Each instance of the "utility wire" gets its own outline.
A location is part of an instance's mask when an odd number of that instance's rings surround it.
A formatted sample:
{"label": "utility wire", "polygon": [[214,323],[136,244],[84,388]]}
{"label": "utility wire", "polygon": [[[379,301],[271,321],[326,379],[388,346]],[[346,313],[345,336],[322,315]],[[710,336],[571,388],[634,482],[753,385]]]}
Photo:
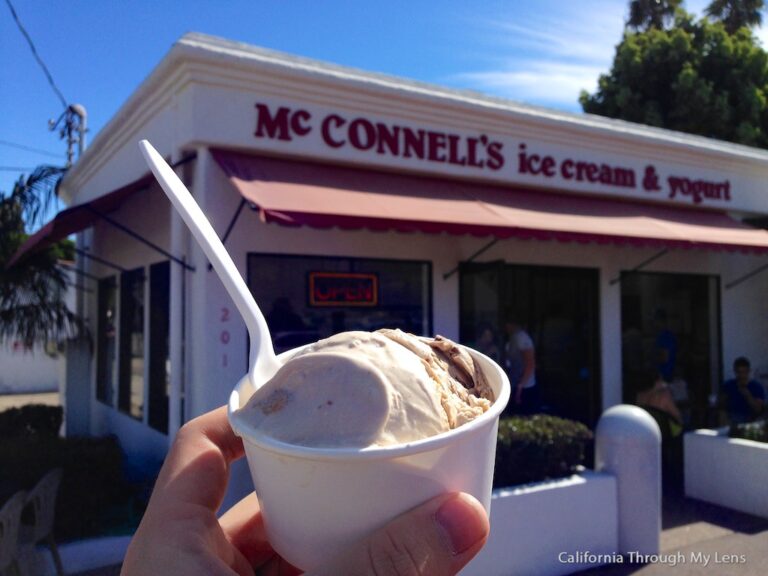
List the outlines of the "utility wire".
{"label": "utility wire", "polygon": [[60,159],[64,155],[60,154],[56,154],[45,150],[35,148],[9,141],[0,140],[0,145],[2,145],[19,149],[44,155]]}
{"label": "utility wire", "polygon": [[19,29],[27,41],[34,56],[46,76],[48,82],[58,97],[65,109],[68,107],[67,100],[66,100],[54,81],[52,76],[43,60],[39,55],[35,46],[30,36],[20,21],[18,16],[10,0],[5,0]]}
{"label": "utility wire", "polygon": [[0,166],[0,171],[7,171],[22,172],[34,170],[34,168],[28,167],[22,167],[4,166]]}

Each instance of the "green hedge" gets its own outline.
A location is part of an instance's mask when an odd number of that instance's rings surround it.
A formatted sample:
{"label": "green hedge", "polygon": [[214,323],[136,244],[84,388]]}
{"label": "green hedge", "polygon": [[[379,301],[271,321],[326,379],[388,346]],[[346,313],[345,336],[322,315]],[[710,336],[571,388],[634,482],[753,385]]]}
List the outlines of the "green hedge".
{"label": "green hedge", "polygon": [[0,413],[0,438],[14,438],[22,436],[34,436],[57,437],[63,421],[63,410],[61,406],[29,405],[18,408],[10,408]]}
{"label": "green hedge", "polygon": [[0,444],[0,503],[4,501],[19,489],[30,490],[50,469],[63,468],[63,474],[57,500],[54,532],[57,540],[62,541],[100,535],[114,527],[115,519],[126,516],[126,510],[131,504],[130,491],[123,478],[123,455],[115,437],[95,438],[65,438],[30,435],[30,436],[5,439]]}
{"label": "green hedge", "polygon": [[752,423],[734,424],[730,425],[729,435],[730,437],[750,440],[761,442],[768,443],[768,420],[760,420]]}
{"label": "green hedge", "polygon": [[591,447],[593,436],[591,431],[582,423],[548,415],[541,414],[525,417],[521,415],[500,419],[495,468],[494,488],[535,482],[547,479],[567,476],[573,473],[577,466],[584,464],[587,447]]}

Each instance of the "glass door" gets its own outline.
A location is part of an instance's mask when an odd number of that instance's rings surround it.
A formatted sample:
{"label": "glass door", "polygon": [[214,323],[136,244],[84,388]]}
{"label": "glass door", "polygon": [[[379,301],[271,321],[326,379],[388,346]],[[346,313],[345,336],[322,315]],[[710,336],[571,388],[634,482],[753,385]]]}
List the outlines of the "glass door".
{"label": "glass door", "polygon": [[464,264],[460,269],[460,337],[462,341],[481,350],[494,348],[489,342],[491,335],[496,349],[503,352],[508,320],[514,318],[533,340],[536,368],[536,382],[539,387],[540,411],[578,420],[592,426],[599,416],[601,408],[598,315],[598,273],[594,269],[516,265],[495,262],[480,264]]}
{"label": "glass door", "polygon": [[497,362],[501,361],[501,352],[504,346],[504,326],[502,294],[506,292],[504,285],[505,277],[503,260],[487,263],[462,263],[459,270],[460,274],[460,341],[489,356]]}

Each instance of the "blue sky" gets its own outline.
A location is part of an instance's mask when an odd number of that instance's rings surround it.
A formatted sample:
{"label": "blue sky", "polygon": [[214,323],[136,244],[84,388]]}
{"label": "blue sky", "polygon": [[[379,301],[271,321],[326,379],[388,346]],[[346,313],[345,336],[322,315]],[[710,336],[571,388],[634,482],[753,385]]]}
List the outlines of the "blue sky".
{"label": "blue sky", "polygon": [[[392,0],[385,2],[358,0],[187,0],[183,2],[148,0],[67,0],[11,0],[67,101],[84,105],[88,109],[91,139],[185,31],[203,32],[326,61],[459,88],[472,89],[520,101],[579,113],[577,98],[581,89],[594,90],[599,73],[609,70],[616,42],[620,41],[628,0],[434,0]],[[58,117],[62,108],[12,19],[5,1],[0,6],[0,142],[12,142],[48,151],[59,157],[49,157],[0,144],[0,167],[33,167],[42,162],[64,163],[65,143],[46,127],[48,119]],[[0,170],[0,191],[9,191],[20,172]],[[687,0],[687,10],[700,14],[707,0]]]}

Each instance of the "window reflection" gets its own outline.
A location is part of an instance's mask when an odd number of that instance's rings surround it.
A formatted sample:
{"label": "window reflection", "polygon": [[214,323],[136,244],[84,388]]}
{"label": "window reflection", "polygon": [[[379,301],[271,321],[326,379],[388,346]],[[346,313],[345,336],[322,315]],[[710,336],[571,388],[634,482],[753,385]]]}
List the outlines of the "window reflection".
{"label": "window reflection", "polygon": [[170,263],[166,261],[150,266],[150,306],[149,333],[150,341],[148,422],[150,426],[164,433],[168,432],[168,420],[170,377],[169,341],[170,313]]}
{"label": "window reflection", "polygon": [[121,336],[120,351],[121,355],[120,370],[120,379],[118,407],[136,419],[143,420],[144,398],[144,309],[145,303],[144,290],[145,270],[141,268],[122,274],[121,297]]}
{"label": "window reflection", "polygon": [[431,335],[431,263],[418,261],[255,254],[249,256],[249,286],[257,301],[263,309],[278,353],[343,331],[354,330],[374,330],[385,327],[397,328],[417,334]]}
{"label": "window reflection", "polygon": [[114,407],[117,386],[117,280],[115,276],[100,279],[98,291],[98,344],[97,367],[97,380],[96,395],[98,400]]}

